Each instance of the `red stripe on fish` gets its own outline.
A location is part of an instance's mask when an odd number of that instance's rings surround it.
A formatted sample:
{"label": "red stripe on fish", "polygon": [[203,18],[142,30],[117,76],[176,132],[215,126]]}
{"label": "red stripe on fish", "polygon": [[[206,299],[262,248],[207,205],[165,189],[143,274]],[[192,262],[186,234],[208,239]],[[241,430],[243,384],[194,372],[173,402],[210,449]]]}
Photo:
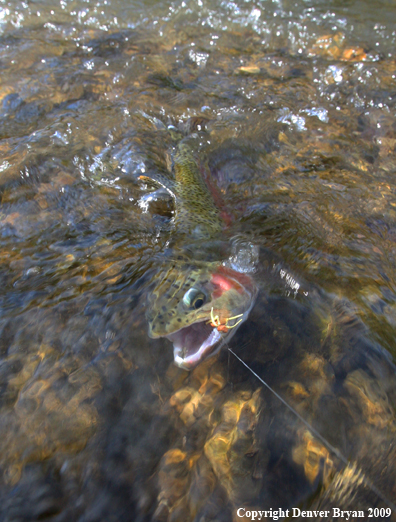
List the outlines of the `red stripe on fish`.
{"label": "red stripe on fish", "polygon": [[213,294],[213,297],[219,297],[224,292],[234,289],[241,293],[245,292],[245,287],[252,287],[252,279],[247,275],[226,267],[222,266],[212,275],[211,281],[217,288]]}

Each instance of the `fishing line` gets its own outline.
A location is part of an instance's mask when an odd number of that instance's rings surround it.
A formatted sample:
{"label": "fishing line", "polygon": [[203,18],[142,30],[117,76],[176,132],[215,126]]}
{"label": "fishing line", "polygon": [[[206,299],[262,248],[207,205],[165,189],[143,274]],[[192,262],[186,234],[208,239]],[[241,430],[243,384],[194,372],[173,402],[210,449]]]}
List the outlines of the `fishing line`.
{"label": "fishing line", "polygon": [[[352,466],[339,450],[332,445],[314,428],[290,405],[268,384],[243,361],[227,344],[228,351],[232,353],[237,360],[238,360],[273,394],[310,430],[313,435],[322,442],[324,446],[340,460],[346,467]],[[357,466],[352,463],[352,464],[359,472],[363,483],[377,495],[377,497],[390,507],[395,514],[396,512],[396,505],[385,497],[381,492],[363,473]]]}

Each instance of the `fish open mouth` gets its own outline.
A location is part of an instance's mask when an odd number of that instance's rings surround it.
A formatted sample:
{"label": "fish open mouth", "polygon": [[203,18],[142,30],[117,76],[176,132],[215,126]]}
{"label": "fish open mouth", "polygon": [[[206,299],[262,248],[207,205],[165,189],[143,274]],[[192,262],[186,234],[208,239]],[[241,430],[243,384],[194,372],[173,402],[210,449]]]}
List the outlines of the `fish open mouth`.
{"label": "fish open mouth", "polygon": [[220,341],[224,338],[216,328],[205,322],[198,322],[181,329],[165,337],[174,343],[174,360],[176,365],[184,369],[189,370],[198,364],[202,359],[215,352],[215,347],[220,348],[221,345],[217,346]]}

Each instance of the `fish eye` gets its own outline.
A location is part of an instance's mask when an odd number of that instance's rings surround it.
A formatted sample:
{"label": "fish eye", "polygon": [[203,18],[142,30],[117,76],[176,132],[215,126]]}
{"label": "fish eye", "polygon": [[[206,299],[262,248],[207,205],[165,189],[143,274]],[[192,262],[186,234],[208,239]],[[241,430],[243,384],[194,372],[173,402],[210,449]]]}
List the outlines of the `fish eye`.
{"label": "fish eye", "polygon": [[197,310],[203,306],[206,300],[206,296],[202,291],[195,288],[190,288],[185,294],[183,298],[183,303],[189,308]]}

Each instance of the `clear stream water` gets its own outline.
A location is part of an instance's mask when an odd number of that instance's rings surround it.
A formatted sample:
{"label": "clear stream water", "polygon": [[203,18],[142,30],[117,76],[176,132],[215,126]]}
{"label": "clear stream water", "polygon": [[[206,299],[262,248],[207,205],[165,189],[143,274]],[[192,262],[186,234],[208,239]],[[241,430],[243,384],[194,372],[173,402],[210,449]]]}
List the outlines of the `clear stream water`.
{"label": "clear stream water", "polygon": [[[394,1],[148,1],[0,1],[0,312],[0,519],[6,521],[238,521],[237,509],[301,508],[385,509],[396,502],[396,383],[393,359],[396,355],[396,201],[394,181],[396,170],[396,6]],[[195,139],[234,220],[233,233],[257,246],[260,254],[256,277],[261,292],[249,320],[238,330],[229,347],[296,409],[349,462],[349,466],[280,402],[227,350],[188,373],[175,367],[170,342],[149,340],[144,314],[146,294],[156,271],[156,259],[171,234],[172,203],[136,182],[141,173],[165,169],[170,140],[167,125],[182,125],[193,115],[210,119],[209,132]],[[393,521],[396,515],[378,511],[372,519]]]}

